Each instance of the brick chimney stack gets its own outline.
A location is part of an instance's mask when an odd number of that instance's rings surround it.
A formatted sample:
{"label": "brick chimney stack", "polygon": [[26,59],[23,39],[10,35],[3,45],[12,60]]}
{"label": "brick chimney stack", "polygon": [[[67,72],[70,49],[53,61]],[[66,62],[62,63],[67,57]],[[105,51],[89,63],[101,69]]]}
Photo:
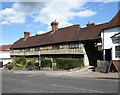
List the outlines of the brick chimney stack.
{"label": "brick chimney stack", "polygon": [[24,32],[24,38],[26,38],[30,37],[30,32]]}
{"label": "brick chimney stack", "polygon": [[52,28],[52,32],[55,32],[58,28],[58,22],[56,22],[56,20],[51,23]]}
{"label": "brick chimney stack", "polygon": [[96,25],[94,24],[96,23],[90,23],[88,20],[88,24],[86,24],[87,27],[92,26]]}

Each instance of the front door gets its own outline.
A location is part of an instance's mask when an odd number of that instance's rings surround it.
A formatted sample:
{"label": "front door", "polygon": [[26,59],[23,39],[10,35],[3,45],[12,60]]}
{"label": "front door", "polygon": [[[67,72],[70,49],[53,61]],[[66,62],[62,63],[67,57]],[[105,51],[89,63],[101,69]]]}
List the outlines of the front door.
{"label": "front door", "polygon": [[0,68],[4,67],[3,66],[3,62],[1,60],[0,62]]}
{"label": "front door", "polygon": [[105,49],[105,60],[107,61],[111,61],[112,55],[112,49]]}

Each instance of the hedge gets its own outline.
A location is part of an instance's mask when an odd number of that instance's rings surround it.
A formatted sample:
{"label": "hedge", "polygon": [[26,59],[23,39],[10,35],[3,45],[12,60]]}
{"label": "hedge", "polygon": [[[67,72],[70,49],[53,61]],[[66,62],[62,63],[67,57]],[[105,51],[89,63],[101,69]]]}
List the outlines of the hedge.
{"label": "hedge", "polygon": [[75,68],[84,66],[83,63],[83,59],[81,58],[82,59],[74,58],[57,58],[56,61],[58,70],[59,69],[65,69],[66,70]]}
{"label": "hedge", "polygon": [[41,67],[44,67],[42,68],[47,67],[53,68],[52,67],[52,61],[49,59],[42,59],[41,62]]}

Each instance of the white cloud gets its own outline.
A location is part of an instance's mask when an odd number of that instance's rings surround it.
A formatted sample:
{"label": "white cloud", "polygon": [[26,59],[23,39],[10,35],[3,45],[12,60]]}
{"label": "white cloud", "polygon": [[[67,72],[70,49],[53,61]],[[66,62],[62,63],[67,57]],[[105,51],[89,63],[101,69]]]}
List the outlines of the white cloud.
{"label": "white cloud", "polygon": [[29,15],[35,14],[39,12],[43,7],[44,9],[45,3],[46,2],[17,2],[16,4],[15,2],[11,8],[7,8],[3,10],[0,11],[0,15],[3,17],[1,17],[0,18],[2,18],[2,21],[0,21],[2,25],[5,24],[9,24],[9,25],[13,23],[20,24],[24,24],[26,19],[26,16]]}
{"label": "white cloud", "polygon": [[77,13],[78,15],[79,11],[87,9],[86,8],[85,6],[86,2],[80,2],[83,0],[70,0],[70,2],[61,2],[61,0],[57,1],[59,2],[51,2],[47,3],[45,8],[44,8],[38,13],[40,14],[34,17],[36,19],[33,21],[38,22],[40,22],[44,24],[50,25],[51,22],[55,20],[57,20],[59,23],[59,27],[61,27],[71,25],[70,20],[74,19],[77,15],[78,17]]}
{"label": "white cloud", "polygon": [[86,11],[81,11],[77,13],[77,16],[82,17],[89,17],[95,15],[97,12],[90,10],[84,10]]}
{"label": "white cloud", "polygon": [[2,25],[7,25],[5,24],[10,25],[12,25],[6,21],[1,21],[0,25],[1,24]]}
{"label": "white cloud", "polygon": [[46,31],[38,31],[37,34],[41,34],[46,33]]}
{"label": "white cloud", "polygon": [[11,8],[7,8],[5,9],[0,11],[0,15],[2,15],[2,20],[1,24],[5,24],[18,23],[25,23],[25,17],[24,13],[23,13],[19,11],[17,11]]}
{"label": "white cloud", "polygon": [[119,0],[90,0],[92,1],[88,0],[85,0],[85,2],[100,2],[104,3],[111,2],[119,2]]}
{"label": "white cloud", "polygon": [[[9,2],[7,1],[12,2],[71,2],[71,0],[60,0],[62,1],[58,0],[0,0],[3,2]],[[105,1],[110,2],[118,2],[120,0],[79,0],[77,1],[86,2],[107,2]]]}
{"label": "white cloud", "polygon": [[13,4],[12,8],[7,8],[3,10],[2,10],[0,14],[2,15],[2,20],[1,24],[6,24],[19,23],[23,23],[21,24],[25,23],[26,18],[28,15],[32,17],[35,23],[36,22],[40,22],[42,24],[46,24],[48,25],[48,29],[50,29],[51,28],[50,23],[55,20],[57,20],[59,23],[59,27],[67,26],[73,24],[69,22],[71,21],[69,20],[73,20],[75,17],[79,16],[77,17],[89,17],[95,15],[97,12],[90,10],[87,9],[86,4],[87,4],[86,0],[69,0],[69,2],[63,2],[66,0],[57,0],[55,3],[55,0],[48,2],[18,2]]}
{"label": "white cloud", "polygon": [[16,10],[21,11],[27,14],[28,14],[40,11],[41,9],[45,7],[45,2],[18,2],[13,4],[13,8]]}

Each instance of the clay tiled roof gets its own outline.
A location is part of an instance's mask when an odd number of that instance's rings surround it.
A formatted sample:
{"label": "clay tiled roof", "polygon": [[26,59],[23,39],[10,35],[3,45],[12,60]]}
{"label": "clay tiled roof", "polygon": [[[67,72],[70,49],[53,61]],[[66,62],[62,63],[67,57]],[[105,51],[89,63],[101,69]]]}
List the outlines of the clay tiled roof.
{"label": "clay tiled roof", "polygon": [[17,41],[13,44],[11,48],[19,48],[32,47],[42,45],[50,44],[55,43],[59,43],[63,42],[72,41],[76,32],[78,31],[79,27],[79,25],[75,25],[71,26],[63,28],[58,29],[56,32],[52,32],[52,31],[39,35],[33,36],[26,39],[22,38]]}
{"label": "clay tiled roof", "polygon": [[107,23],[103,23],[105,24],[95,25],[89,26],[84,28],[80,28],[79,31],[76,32],[76,35],[74,39],[74,40],[78,41],[77,40],[83,41],[90,40],[94,40],[101,39],[100,33],[103,28],[106,27]]}
{"label": "clay tiled roof", "polygon": [[100,34],[102,30],[107,29],[118,26],[120,26],[120,19],[119,21],[120,17],[120,11],[119,11],[112,20],[106,23],[101,24],[97,25],[93,25],[88,27],[82,28],[80,28],[78,32],[76,34],[75,40],[91,40],[100,39],[101,38]]}
{"label": "clay tiled roof", "polygon": [[10,45],[4,45],[0,46],[0,51],[9,51],[12,45],[13,44],[8,44]]}
{"label": "clay tiled roof", "polygon": [[120,26],[120,9],[117,14],[115,16],[109,23],[109,27],[107,28],[115,27],[116,26]]}
{"label": "clay tiled roof", "polygon": [[116,34],[115,34],[109,38],[120,37],[120,32]]}
{"label": "clay tiled roof", "polygon": [[110,21],[106,23],[102,24],[89,26],[84,28],[80,28],[79,24],[75,25],[62,28],[59,28],[57,31],[53,32],[51,31],[43,34],[30,37],[26,38],[28,39],[22,38],[20,39],[13,44],[11,48],[21,48],[32,47],[37,46],[50,44],[57,43],[68,42],[75,41],[79,41],[94,40],[100,40],[101,38],[100,33],[103,29],[107,29],[112,27],[119,26],[120,24],[120,20],[118,23],[118,18],[120,18],[120,11],[119,11],[114,18]]}

